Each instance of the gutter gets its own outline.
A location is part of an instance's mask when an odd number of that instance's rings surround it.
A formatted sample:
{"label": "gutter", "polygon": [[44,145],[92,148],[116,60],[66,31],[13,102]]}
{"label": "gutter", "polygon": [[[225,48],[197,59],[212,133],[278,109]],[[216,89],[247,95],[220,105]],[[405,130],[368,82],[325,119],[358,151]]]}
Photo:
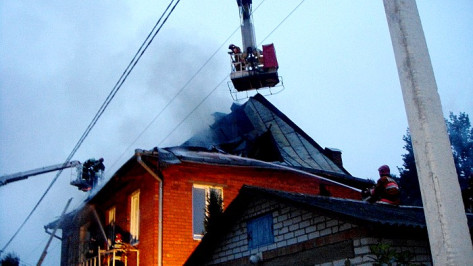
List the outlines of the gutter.
{"label": "gutter", "polygon": [[343,187],[348,188],[361,193],[361,189],[356,188],[339,182],[320,176],[312,173],[297,169],[287,166],[277,164],[270,162],[265,162],[267,163],[280,168],[290,171],[294,171],[298,173],[308,175],[312,177],[315,177],[322,180],[327,181],[327,182],[336,184]]}
{"label": "gutter", "polygon": [[61,241],[62,241],[62,238],[58,236],[55,234],[53,236],[53,233],[49,231],[48,230],[47,226],[44,226],[45,233],[49,234],[49,235],[58,239]]}
{"label": "gutter", "polygon": [[[294,172],[326,181],[326,182],[338,185],[352,190],[361,193],[361,189],[332,180],[313,173],[296,168],[279,164],[272,162],[268,162],[255,159],[251,158],[246,158],[230,154],[222,154],[229,158],[238,158],[238,160],[242,160],[249,162],[258,162],[254,165],[249,164],[245,165],[234,165],[228,164],[228,161],[221,163],[203,159],[200,161],[190,156],[186,156],[185,154],[180,154],[175,156],[182,161],[186,161],[196,163],[200,163],[220,165],[225,164],[231,167],[268,167],[272,169],[285,170],[289,171]],[[208,151],[205,151],[201,153],[207,153],[216,154]],[[171,152],[175,153],[171,149]],[[201,152],[196,152],[195,152],[197,154]]]}
{"label": "gutter", "polygon": [[143,150],[139,149],[135,150],[135,155],[139,164],[152,176],[159,182],[159,199],[158,230],[158,235],[159,233],[158,240],[158,266],[162,266],[162,253],[163,231],[163,182],[162,178],[149,167],[142,159],[141,155],[143,154]]}

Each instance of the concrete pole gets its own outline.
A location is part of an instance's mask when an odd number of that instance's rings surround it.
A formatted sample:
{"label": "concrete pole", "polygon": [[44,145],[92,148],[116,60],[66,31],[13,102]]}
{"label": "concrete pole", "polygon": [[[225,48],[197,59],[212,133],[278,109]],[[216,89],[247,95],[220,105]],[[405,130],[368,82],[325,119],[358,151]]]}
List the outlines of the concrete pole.
{"label": "concrete pole", "polygon": [[432,257],[434,265],[473,265],[473,249],[466,217],[461,197],[461,192],[453,159],[450,143],[448,137],[440,100],[427,46],[415,0],[383,0],[399,75],[412,141],[424,208]]}
{"label": "concrete pole", "polygon": [[70,198],[67,203],[61,215],[61,216],[54,229],[50,236],[50,237],[43,251],[37,264],[37,266],[41,266],[47,254],[47,250],[51,242],[53,237],[56,235],[56,231],[57,231],[63,220],[65,214],[72,200],[72,198]]}

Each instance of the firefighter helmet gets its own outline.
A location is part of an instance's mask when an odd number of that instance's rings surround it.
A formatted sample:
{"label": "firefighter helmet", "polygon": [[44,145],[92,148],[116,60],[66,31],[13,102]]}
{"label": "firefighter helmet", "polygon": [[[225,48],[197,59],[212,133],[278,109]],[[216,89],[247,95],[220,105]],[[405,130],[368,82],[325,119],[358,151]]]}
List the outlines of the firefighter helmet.
{"label": "firefighter helmet", "polygon": [[378,170],[380,175],[390,175],[390,169],[388,165],[383,165],[379,167]]}

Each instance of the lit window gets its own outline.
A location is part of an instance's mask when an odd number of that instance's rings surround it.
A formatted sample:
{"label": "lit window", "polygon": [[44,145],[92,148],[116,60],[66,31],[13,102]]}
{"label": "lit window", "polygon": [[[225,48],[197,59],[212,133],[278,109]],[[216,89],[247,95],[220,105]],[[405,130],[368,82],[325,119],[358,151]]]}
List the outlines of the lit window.
{"label": "lit window", "polygon": [[223,199],[223,193],[221,188],[215,187],[196,185],[194,185],[193,190],[193,235],[194,239],[201,239],[205,233],[205,218],[207,210],[208,205],[208,201],[211,192],[216,192],[220,197],[220,199]]}
{"label": "lit window", "polygon": [[247,224],[247,233],[249,248],[252,249],[268,245],[274,243],[273,226],[273,219],[272,214],[266,214],[268,215],[261,216],[248,221]]}
{"label": "lit window", "polygon": [[130,214],[130,243],[133,244],[137,244],[139,240],[139,223],[140,219],[139,200],[140,193],[139,190],[138,190],[131,195],[130,199],[131,203]]}
{"label": "lit window", "polygon": [[115,206],[107,210],[107,225],[114,224],[115,224],[116,209]]}

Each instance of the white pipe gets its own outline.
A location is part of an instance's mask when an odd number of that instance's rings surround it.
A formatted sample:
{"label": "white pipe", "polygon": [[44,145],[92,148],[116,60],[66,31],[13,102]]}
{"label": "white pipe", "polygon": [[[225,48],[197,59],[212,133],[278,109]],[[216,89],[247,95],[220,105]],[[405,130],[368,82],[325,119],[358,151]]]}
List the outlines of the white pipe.
{"label": "white pipe", "polygon": [[152,176],[159,182],[159,199],[158,230],[158,235],[159,233],[158,240],[158,266],[162,266],[162,245],[163,235],[162,237],[163,229],[163,225],[162,227],[163,219],[163,182],[161,178],[151,169],[143,162],[141,157],[141,153],[137,151],[136,154],[137,160],[140,165]]}

